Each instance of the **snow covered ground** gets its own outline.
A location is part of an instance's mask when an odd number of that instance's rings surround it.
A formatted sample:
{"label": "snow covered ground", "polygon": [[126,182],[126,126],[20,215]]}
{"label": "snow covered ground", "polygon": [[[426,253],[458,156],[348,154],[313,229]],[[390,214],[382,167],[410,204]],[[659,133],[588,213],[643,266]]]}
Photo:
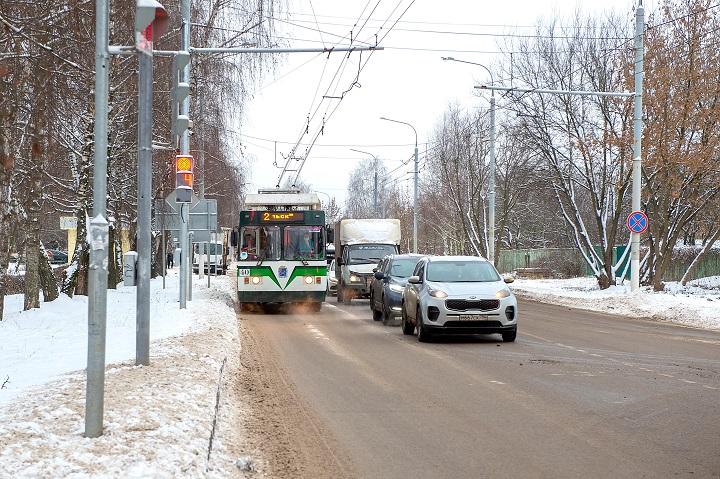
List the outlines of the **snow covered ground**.
{"label": "snow covered ground", "polygon": [[662,292],[654,292],[649,288],[643,288],[636,294],[629,293],[629,285],[611,287],[600,291],[595,278],[585,278],[534,280],[517,279],[511,286],[518,296],[529,299],[597,311],[601,311],[630,317],[645,318],[682,324],[688,326],[709,329],[720,329],[720,276],[696,279],[684,287],[676,282],[666,283],[666,290]]}
{"label": "snow covered ground", "polygon": [[[177,299],[177,276],[172,272],[163,291],[161,277],[152,281],[151,308],[151,364],[147,367],[134,367],[135,344],[135,288],[121,288],[108,294],[107,366],[106,373],[104,435],[94,440],[83,437],[87,335],[87,297],[62,298],[33,311],[21,312],[21,297],[9,297],[9,318],[0,324],[0,383],[9,377],[7,384],[0,391],[0,477],[233,477],[241,474],[234,464],[240,446],[236,424],[243,409],[235,392],[239,357],[238,333],[233,301],[232,277],[215,277],[209,290],[206,281],[195,279],[192,300],[186,310],[179,310]],[[209,456],[211,434],[218,396],[220,400],[212,448]]]}

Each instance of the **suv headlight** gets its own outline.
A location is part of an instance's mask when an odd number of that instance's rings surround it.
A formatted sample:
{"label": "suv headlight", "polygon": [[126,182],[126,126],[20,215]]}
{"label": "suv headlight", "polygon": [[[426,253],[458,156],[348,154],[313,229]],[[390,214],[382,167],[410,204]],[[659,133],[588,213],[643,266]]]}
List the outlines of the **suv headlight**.
{"label": "suv headlight", "polygon": [[511,292],[507,289],[501,289],[495,293],[495,295],[497,299],[501,299],[509,297],[511,294]]}
{"label": "suv headlight", "polygon": [[361,280],[362,279],[358,276],[353,274],[354,275],[350,275],[350,281],[353,282],[360,282]]}
{"label": "suv headlight", "polygon": [[404,287],[400,285],[395,283],[391,283],[389,286],[390,290],[394,292],[401,293],[404,289]]}
{"label": "suv headlight", "polygon": [[445,292],[440,290],[436,290],[430,289],[428,292],[430,296],[441,299],[443,298],[447,298],[448,294]]}

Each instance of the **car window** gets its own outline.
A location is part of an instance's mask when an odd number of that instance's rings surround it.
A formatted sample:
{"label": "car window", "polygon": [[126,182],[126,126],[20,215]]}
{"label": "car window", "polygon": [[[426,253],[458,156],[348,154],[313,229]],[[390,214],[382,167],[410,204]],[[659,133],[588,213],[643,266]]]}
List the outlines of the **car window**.
{"label": "car window", "polygon": [[390,266],[388,274],[393,277],[406,278],[412,275],[419,260],[415,258],[405,258],[401,259],[397,259],[393,261]]}
{"label": "car window", "polygon": [[422,272],[422,262],[418,262],[413,271],[413,276],[418,276],[422,277],[421,270]]}
{"label": "car window", "polygon": [[495,269],[488,261],[475,261],[459,260],[457,261],[443,261],[433,262],[428,265],[427,272],[427,280],[439,282],[490,282],[499,281],[500,278]]}

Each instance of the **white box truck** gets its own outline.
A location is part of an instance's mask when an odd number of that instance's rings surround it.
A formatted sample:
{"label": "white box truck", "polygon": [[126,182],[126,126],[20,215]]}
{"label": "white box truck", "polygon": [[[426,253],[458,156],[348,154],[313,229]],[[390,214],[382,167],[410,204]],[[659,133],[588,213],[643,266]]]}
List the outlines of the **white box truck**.
{"label": "white box truck", "polygon": [[337,296],[338,302],[349,302],[354,298],[364,298],[369,297],[374,270],[385,255],[397,254],[401,238],[401,227],[399,219],[343,219],[337,223],[334,233],[337,287]]}

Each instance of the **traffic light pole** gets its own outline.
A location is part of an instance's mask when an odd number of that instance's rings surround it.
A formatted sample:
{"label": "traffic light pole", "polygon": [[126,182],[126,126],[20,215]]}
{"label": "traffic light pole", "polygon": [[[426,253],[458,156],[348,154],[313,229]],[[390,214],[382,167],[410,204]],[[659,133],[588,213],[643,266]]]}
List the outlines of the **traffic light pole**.
{"label": "traffic light pole", "polygon": [[149,365],[149,355],[150,287],[151,241],[152,137],[153,57],[151,52],[142,52],[138,53],[139,70],[138,75],[138,199],[137,242],[138,255],[137,270],[136,321],[136,365]]}
{"label": "traffic light pole", "polygon": [[[179,243],[181,248],[180,283],[180,289],[179,293],[180,309],[184,309],[187,307],[188,285],[188,279],[190,268],[190,252],[188,248],[188,242],[189,238],[188,233],[190,203],[185,203],[181,205],[181,226]],[[190,47],[190,20],[191,0],[182,0],[181,9],[182,18],[181,37],[181,50],[187,52]],[[189,131],[187,128],[182,131],[180,142],[180,154],[189,154]],[[188,117],[189,113],[190,98],[188,94],[184,99],[181,105],[180,114]],[[190,61],[183,67],[181,82],[190,84]]]}

